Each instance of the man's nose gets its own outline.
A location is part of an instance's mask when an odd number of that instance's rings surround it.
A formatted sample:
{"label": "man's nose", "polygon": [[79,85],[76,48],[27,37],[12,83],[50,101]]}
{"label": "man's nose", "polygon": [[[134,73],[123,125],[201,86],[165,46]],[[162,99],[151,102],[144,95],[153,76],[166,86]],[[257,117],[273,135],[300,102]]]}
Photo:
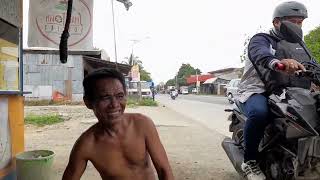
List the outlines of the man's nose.
{"label": "man's nose", "polygon": [[109,104],[113,107],[116,107],[120,104],[117,98],[116,97],[112,97],[111,100],[111,104]]}

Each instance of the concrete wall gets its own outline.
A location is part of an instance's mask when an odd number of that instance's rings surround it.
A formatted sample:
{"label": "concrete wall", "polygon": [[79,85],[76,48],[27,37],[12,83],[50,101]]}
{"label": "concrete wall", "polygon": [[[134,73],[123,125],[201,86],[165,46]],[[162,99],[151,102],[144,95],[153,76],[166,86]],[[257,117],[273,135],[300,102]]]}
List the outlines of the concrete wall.
{"label": "concrete wall", "polygon": [[68,93],[72,96],[72,100],[77,101],[82,99],[83,89],[82,85],[83,75],[83,70],[82,55],[69,55],[67,64],[60,64],[59,54],[42,54],[24,53],[24,90],[33,93],[25,95],[26,99],[51,99],[55,98],[55,94],[57,93],[63,96],[68,97]]}
{"label": "concrete wall", "polygon": [[22,21],[22,17],[20,13],[22,13],[22,9],[21,4],[22,6],[22,0],[0,0],[0,18],[18,27],[20,27],[20,25]]}

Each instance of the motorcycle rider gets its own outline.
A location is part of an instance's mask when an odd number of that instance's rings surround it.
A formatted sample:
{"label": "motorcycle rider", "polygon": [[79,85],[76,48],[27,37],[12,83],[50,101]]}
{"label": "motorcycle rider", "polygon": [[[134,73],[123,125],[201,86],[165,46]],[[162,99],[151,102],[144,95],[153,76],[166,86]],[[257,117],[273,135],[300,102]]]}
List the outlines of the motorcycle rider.
{"label": "motorcycle rider", "polygon": [[[261,180],[266,179],[258,164],[258,150],[259,144],[263,136],[265,128],[271,120],[268,117],[269,111],[267,103],[267,96],[271,92],[276,92],[283,87],[300,87],[310,89],[310,81],[303,78],[299,79],[292,74],[296,71],[305,69],[301,62],[310,60],[303,48],[297,43],[290,43],[285,40],[280,32],[280,26],[282,21],[289,21],[301,27],[304,20],[308,16],[306,7],[301,3],[293,1],[280,3],[274,10],[273,17],[273,27],[269,33],[259,33],[253,36],[250,41],[248,47],[248,56],[245,63],[244,73],[239,86],[239,94],[238,100],[247,117],[244,129],[244,139],[245,147],[244,162],[240,166],[248,180]],[[276,63],[281,63],[285,66],[285,70],[281,73],[276,67]]]}
{"label": "motorcycle rider", "polygon": [[171,88],[173,89],[170,89],[170,94],[171,98],[174,96],[175,99],[178,95],[178,93],[176,89],[175,88]]}

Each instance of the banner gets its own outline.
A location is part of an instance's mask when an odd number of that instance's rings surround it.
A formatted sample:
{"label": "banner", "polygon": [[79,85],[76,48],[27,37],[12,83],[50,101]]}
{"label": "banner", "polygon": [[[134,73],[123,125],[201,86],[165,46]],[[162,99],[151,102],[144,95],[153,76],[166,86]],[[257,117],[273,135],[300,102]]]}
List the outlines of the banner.
{"label": "banner", "polygon": [[[29,47],[46,47],[59,48],[60,38],[63,31],[66,19],[67,6],[68,0],[30,0],[29,7],[29,21],[28,44]],[[72,50],[72,49],[83,50],[89,50],[93,49],[92,28],[92,24],[93,0],[74,0],[71,19],[70,26],[69,30],[70,36],[68,40],[68,48]]]}
{"label": "banner", "polygon": [[131,74],[132,81],[140,81],[140,77],[139,66],[138,65],[134,65],[133,67],[132,65]]}

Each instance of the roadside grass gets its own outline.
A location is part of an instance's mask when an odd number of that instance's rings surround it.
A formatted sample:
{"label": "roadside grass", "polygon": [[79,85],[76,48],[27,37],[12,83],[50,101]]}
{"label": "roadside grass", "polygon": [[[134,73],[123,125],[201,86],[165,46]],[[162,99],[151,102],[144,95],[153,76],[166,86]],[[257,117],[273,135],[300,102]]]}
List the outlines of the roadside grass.
{"label": "roadside grass", "polygon": [[[84,105],[84,103],[82,102],[63,101],[42,100],[26,100],[24,104],[26,106],[50,106],[69,105]],[[158,106],[158,102],[156,101],[154,101],[150,98],[142,98],[142,100],[139,100],[139,98],[134,96],[128,96],[127,101],[127,107],[132,108],[139,106]]]}
{"label": "roadside grass", "polygon": [[55,106],[64,105],[84,105],[84,103],[79,101],[80,102],[68,101],[61,101],[45,100],[26,100],[24,103],[25,106],[45,106],[54,105],[52,106],[57,105]]}
{"label": "roadside grass", "polygon": [[154,106],[154,107],[158,106],[158,102],[156,101],[154,101],[150,98],[142,98],[142,100],[139,100],[139,99],[135,97],[129,96],[127,99],[127,107],[132,108],[139,106]]}
{"label": "roadside grass", "polygon": [[139,100],[139,105],[144,106],[158,106],[158,105],[157,101],[154,101],[150,98],[145,98],[146,99],[142,99],[140,102]]}
{"label": "roadside grass", "polygon": [[62,122],[65,120],[62,117],[62,116],[54,114],[44,115],[38,115],[30,114],[25,117],[25,122],[26,124],[30,124],[35,125],[41,127],[46,125],[50,125]]}

